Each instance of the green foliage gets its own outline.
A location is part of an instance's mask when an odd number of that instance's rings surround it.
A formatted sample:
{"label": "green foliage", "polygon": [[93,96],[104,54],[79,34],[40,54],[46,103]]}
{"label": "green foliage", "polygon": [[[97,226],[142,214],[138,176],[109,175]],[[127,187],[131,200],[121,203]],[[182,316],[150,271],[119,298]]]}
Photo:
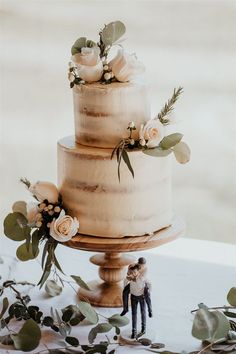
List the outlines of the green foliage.
{"label": "green foliage", "polygon": [[89,286],[84,282],[80,276],[72,275],[71,276],[80,287],[87,290],[90,290]]}
{"label": "green foliage", "polygon": [[169,135],[165,137],[164,137],[160,143],[160,147],[163,149],[167,150],[171,148],[180,142],[183,136],[182,134],[178,133],[174,133]]}
{"label": "green foliage", "polygon": [[17,334],[11,334],[11,339],[13,340],[15,349],[20,350],[27,352],[34,350],[39,344],[41,337],[41,332],[39,327],[35,321],[31,319],[28,319],[24,324],[20,330]]}
{"label": "green foliage", "polygon": [[97,324],[98,320],[98,316],[96,312],[88,302],[83,301],[79,301],[77,305],[80,311],[90,323],[95,324]]}
{"label": "green foliage", "polygon": [[167,149],[163,149],[160,147],[155,147],[157,148],[144,149],[143,152],[144,154],[155,157],[164,157],[169,155],[172,151],[173,150]]}
{"label": "green foliage", "polygon": [[121,327],[125,326],[129,323],[129,319],[128,318],[124,316],[120,316],[119,314],[116,314],[108,318],[109,323],[113,326],[116,327]]}
{"label": "green foliage", "polygon": [[236,287],[232,287],[229,291],[227,295],[227,299],[228,303],[232,306],[236,306]]}
{"label": "green foliage", "polygon": [[18,212],[14,212],[7,215],[4,221],[4,234],[9,238],[12,240],[17,241],[21,241],[26,239],[30,234],[31,229],[27,225],[27,221],[26,217],[22,214]]}
{"label": "green foliage", "polygon": [[23,215],[27,218],[27,203],[24,201],[17,201],[13,204],[12,209],[12,211],[15,212],[17,212]]}
{"label": "green foliage", "polygon": [[202,308],[197,311],[194,320],[192,330],[192,335],[197,338],[201,340],[206,340],[210,342],[213,342],[222,338],[226,338],[230,329],[230,325],[228,319],[219,311],[211,311]]}
{"label": "green foliage", "polygon": [[71,345],[75,347],[77,347],[79,344],[79,340],[75,337],[67,336],[65,339],[66,342]]}
{"label": "green foliage", "polygon": [[71,49],[71,54],[74,55],[81,52],[81,49],[84,47],[90,47],[90,48],[95,46],[97,44],[89,39],[88,41],[86,37],[80,37],[80,38],[76,40]]}
{"label": "green foliage", "polygon": [[98,325],[90,330],[88,337],[89,343],[93,343],[98,333],[106,333],[110,331],[113,327],[110,323],[99,323]]}
{"label": "green foliage", "polygon": [[52,297],[54,297],[60,295],[62,291],[62,287],[59,285],[53,280],[47,280],[45,286],[45,290],[48,295]]}
{"label": "green foliage", "polygon": [[2,303],[2,309],[0,314],[0,318],[1,320],[7,310],[9,305],[9,302],[7,297],[4,297]]}
{"label": "green foliage", "polygon": [[32,242],[31,244],[30,242],[28,249],[27,247],[27,243],[24,243],[18,247],[16,253],[17,258],[21,261],[26,261],[31,260],[37,257],[39,253],[39,249],[38,248],[33,252]]}
{"label": "green foliage", "polygon": [[123,36],[126,30],[125,25],[120,21],[116,21],[110,23],[104,27],[101,33],[101,37],[102,41],[106,47],[107,46],[109,45],[111,46],[119,39]]}
{"label": "green foliage", "polygon": [[191,152],[187,144],[186,143],[181,141],[176,145],[173,147],[173,151],[176,159],[179,163],[183,164],[187,163],[190,159]]}
{"label": "green foliage", "polygon": [[156,119],[159,119],[161,123],[165,125],[170,123],[169,122],[168,114],[170,114],[173,109],[173,107],[176,102],[183,91],[183,88],[181,87],[177,88],[175,88],[171,98],[165,104],[161,111],[157,116]]}

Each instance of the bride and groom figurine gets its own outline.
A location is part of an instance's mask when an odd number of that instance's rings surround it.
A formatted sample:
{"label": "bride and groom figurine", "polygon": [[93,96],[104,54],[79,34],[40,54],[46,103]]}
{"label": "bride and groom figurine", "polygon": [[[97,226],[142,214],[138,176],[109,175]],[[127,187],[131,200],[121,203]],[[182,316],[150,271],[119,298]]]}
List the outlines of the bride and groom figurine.
{"label": "bride and groom figurine", "polygon": [[[131,302],[132,322],[132,331],[131,338],[133,339],[141,337],[146,331],[146,305],[147,305],[149,317],[152,317],[152,309],[150,293],[151,287],[151,283],[147,280],[146,275],[147,271],[146,264],[146,259],[142,257],[139,258],[137,263],[131,264],[128,268],[127,275],[124,281],[123,300],[123,310],[120,315],[123,316],[129,311],[129,294]],[[141,332],[137,334],[137,312],[138,304],[140,304],[141,320]]]}

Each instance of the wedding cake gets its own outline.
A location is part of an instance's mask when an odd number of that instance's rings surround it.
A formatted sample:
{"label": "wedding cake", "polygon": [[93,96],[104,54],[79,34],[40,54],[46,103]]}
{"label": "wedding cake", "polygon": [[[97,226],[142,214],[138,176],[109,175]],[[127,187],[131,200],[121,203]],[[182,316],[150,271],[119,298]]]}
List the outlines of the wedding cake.
{"label": "wedding cake", "polygon": [[79,38],[72,47],[72,61],[69,65],[69,75],[70,85],[73,90],[74,116],[75,122],[75,135],[61,139],[58,143],[58,186],[65,207],[70,215],[79,219],[80,224],[79,233],[99,237],[116,238],[128,236],[139,236],[152,233],[170,225],[172,218],[171,185],[171,151],[175,154],[176,159],[183,164],[189,159],[189,150],[186,144],[181,141],[183,135],[178,133],[165,136],[165,126],[170,123],[168,116],[182,89],[174,90],[174,94],[161,111],[154,119],[150,119],[150,109],[147,86],[136,78],[144,71],[144,65],[137,60],[135,55],[129,55],[119,46],[116,56],[109,61],[110,48],[115,45],[126,30],[122,22],[117,21],[109,24],[99,33],[100,41],[96,43],[83,37]]}

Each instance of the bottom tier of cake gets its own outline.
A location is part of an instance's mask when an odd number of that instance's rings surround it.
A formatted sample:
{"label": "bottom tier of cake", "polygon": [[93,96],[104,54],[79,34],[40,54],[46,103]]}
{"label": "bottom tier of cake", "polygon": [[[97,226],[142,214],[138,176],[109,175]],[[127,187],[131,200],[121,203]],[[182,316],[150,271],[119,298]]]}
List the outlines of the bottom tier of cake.
{"label": "bottom tier of cake", "polygon": [[128,236],[139,236],[159,230],[170,225],[172,217],[171,196],[171,156],[157,158],[148,156],[141,151],[134,150],[128,153],[134,172],[134,179],[124,162],[121,162],[121,179],[119,183],[117,171],[117,162],[115,157],[111,160],[112,149],[94,148],[76,144],[73,136],[62,139],[58,143],[58,185],[65,205],[70,215],[78,217],[80,224],[79,232],[83,234],[113,238]]}

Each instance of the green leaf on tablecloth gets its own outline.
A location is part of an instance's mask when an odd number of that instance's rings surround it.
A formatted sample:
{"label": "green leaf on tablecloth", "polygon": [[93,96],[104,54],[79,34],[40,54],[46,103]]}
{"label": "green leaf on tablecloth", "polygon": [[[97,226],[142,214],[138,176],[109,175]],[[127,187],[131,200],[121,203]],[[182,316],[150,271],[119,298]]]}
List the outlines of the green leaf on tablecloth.
{"label": "green leaf on tablecloth", "polygon": [[225,338],[227,336],[230,329],[230,325],[228,319],[221,312],[217,311],[210,311],[206,309],[199,309],[196,313],[193,324],[192,331],[192,335],[197,338],[201,340],[206,340],[210,342],[213,342],[219,339]]}
{"label": "green leaf on tablecloth", "polygon": [[176,145],[173,147],[173,151],[176,159],[179,163],[183,164],[187,163],[190,159],[191,152],[190,149],[186,143],[181,141]]}
{"label": "green leaf on tablecloth", "polygon": [[0,319],[3,317],[8,308],[9,304],[8,298],[6,297],[4,297],[2,303],[2,309],[0,315]]}
{"label": "green leaf on tablecloth", "polygon": [[62,291],[62,287],[59,285],[53,280],[47,280],[45,286],[45,290],[48,295],[52,297],[54,297],[60,295]]}
{"label": "green leaf on tablecloth", "polygon": [[123,36],[126,30],[125,25],[120,21],[114,21],[105,26],[102,31],[101,34],[102,41],[106,47],[107,46],[110,45],[110,46]]}
{"label": "green leaf on tablecloth", "polygon": [[16,254],[17,258],[22,261],[26,261],[31,260],[37,257],[39,252],[39,249],[37,250],[35,255],[33,254],[32,245],[32,244],[29,245],[29,249],[27,249],[27,244],[25,243],[21,245],[17,248]]}
{"label": "green leaf on tablecloth", "polygon": [[24,201],[17,201],[13,204],[12,209],[12,211],[15,212],[21,213],[23,215],[27,218],[27,203]]}
{"label": "green leaf on tablecloth", "polygon": [[167,150],[173,147],[180,142],[183,136],[183,134],[179,133],[174,133],[164,137],[161,141],[160,143],[160,147],[165,150]]}
{"label": "green leaf on tablecloth", "polygon": [[39,344],[41,337],[41,332],[39,327],[36,322],[32,319],[28,319],[24,324],[20,330],[17,334],[11,334],[11,337],[14,343],[14,345],[15,349],[25,351],[31,351],[35,349]]}
{"label": "green leaf on tablecloth", "polygon": [[162,149],[161,147],[158,147],[154,148],[150,148],[144,149],[142,150],[144,154],[155,157],[164,157],[169,155],[169,154],[173,151],[169,149],[169,150]]}
{"label": "green leaf on tablecloth", "polygon": [[77,305],[79,309],[81,312],[89,322],[93,324],[97,324],[98,320],[98,316],[96,312],[89,303],[88,303],[84,301],[79,301]]}
{"label": "green leaf on tablecloth", "polygon": [[17,241],[21,241],[26,239],[26,238],[30,233],[31,229],[27,225],[27,220],[24,215],[18,212],[14,212],[7,215],[4,221],[4,234],[9,238],[12,240]]}
{"label": "green leaf on tablecloth", "polygon": [[77,347],[79,344],[79,340],[75,337],[67,336],[65,339],[66,342],[71,345],[75,347]]}
{"label": "green leaf on tablecloth", "polygon": [[236,287],[232,287],[229,291],[227,295],[227,299],[228,303],[232,306],[236,306]]}
{"label": "green leaf on tablecloth", "polygon": [[93,343],[98,333],[106,333],[110,331],[113,327],[110,323],[101,323],[96,326],[97,327],[92,328],[90,332],[89,333],[88,337],[89,343]]}
{"label": "green leaf on tablecloth", "polygon": [[72,275],[71,276],[80,287],[87,290],[91,290],[88,285],[84,282],[80,276]]}
{"label": "green leaf on tablecloth", "polygon": [[108,318],[109,323],[113,326],[116,327],[121,327],[125,326],[129,323],[129,319],[128,318],[124,316],[120,316],[119,314],[116,314]]}
{"label": "green leaf on tablecloth", "polygon": [[138,342],[144,346],[149,346],[153,343],[152,342],[149,338],[142,338],[138,339]]}
{"label": "green leaf on tablecloth", "polygon": [[225,311],[223,312],[225,316],[232,318],[236,318],[236,312],[229,311]]}

